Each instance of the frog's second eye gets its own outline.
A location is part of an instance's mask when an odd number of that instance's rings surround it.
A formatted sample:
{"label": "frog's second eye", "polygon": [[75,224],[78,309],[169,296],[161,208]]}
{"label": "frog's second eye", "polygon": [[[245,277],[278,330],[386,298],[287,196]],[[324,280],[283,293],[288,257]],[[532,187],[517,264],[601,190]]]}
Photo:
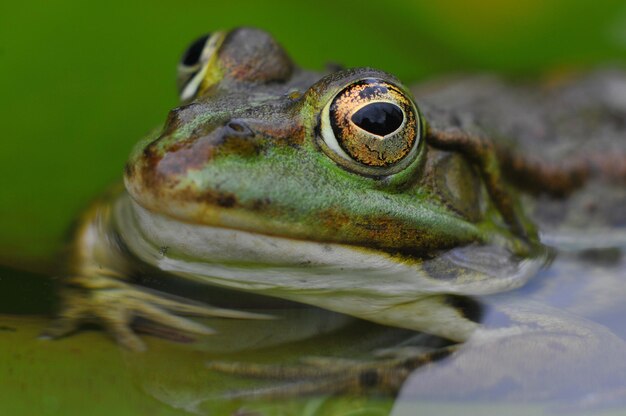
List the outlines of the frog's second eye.
{"label": "frog's second eye", "polygon": [[222,38],[220,32],[213,34],[207,34],[200,37],[191,43],[183,54],[178,66],[177,83],[181,101],[185,102],[195,97],[202,83],[206,70],[208,64],[217,49]]}
{"label": "frog's second eye", "polygon": [[419,139],[420,129],[417,109],[409,97],[399,87],[379,79],[365,79],[353,83],[345,87],[327,104],[322,113],[321,133],[323,141],[336,161],[338,156],[345,162],[356,163],[374,174],[386,174],[386,171],[399,164],[415,152]]}
{"label": "frog's second eye", "polygon": [[183,55],[181,59],[181,65],[188,67],[192,67],[196,65],[200,62],[200,58],[205,45],[211,34],[206,34],[195,40],[187,49]]}

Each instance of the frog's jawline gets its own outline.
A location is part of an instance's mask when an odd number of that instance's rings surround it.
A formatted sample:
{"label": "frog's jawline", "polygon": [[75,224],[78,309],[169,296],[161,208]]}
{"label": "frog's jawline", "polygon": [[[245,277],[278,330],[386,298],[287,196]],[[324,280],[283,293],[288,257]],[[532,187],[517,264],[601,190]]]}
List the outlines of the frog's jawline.
{"label": "frog's jawline", "polygon": [[374,297],[392,297],[409,300],[442,293],[477,295],[501,292],[522,286],[543,265],[543,259],[513,259],[491,254],[492,247],[470,246],[451,250],[438,258],[463,271],[454,279],[440,279],[430,275],[425,261],[402,262],[386,253],[347,245],[311,242],[258,234],[237,230],[186,223],[146,210],[124,192],[115,203],[116,230],[131,252],[143,261],[165,271],[207,284],[252,291],[279,291],[285,293],[296,292],[300,294],[307,292],[348,291]]}

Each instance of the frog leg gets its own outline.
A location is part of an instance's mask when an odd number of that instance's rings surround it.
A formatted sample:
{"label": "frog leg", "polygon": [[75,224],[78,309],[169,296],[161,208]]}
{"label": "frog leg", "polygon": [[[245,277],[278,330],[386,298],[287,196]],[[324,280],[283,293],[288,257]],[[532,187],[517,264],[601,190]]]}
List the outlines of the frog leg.
{"label": "frog leg", "polygon": [[200,317],[217,317],[247,319],[256,319],[269,318],[264,315],[213,307],[154,291],[150,291],[104,275],[95,275],[86,280],[82,278],[71,278],[61,292],[62,306],[57,319],[42,334],[42,338],[59,338],[74,332],[84,323],[96,323],[103,326],[120,345],[135,351],[145,350],[144,344],[131,328],[134,321],[139,318],[192,335],[210,335],[215,331],[203,325],[175,314]]}
{"label": "frog leg", "polygon": [[507,176],[515,185],[523,189],[536,194],[545,193],[554,197],[566,197],[574,191],[584,186],[593,178],[609,183],[621,184],[626,183],[626,153],[617,151],[593,152],[569,156],[566,161],[556,163],[547,161],[521,153],[507,146],[497,146],[496,151]]}
{"label": "frog leg", "polygon": [[77,228],[68,260],[68,276],[63,278],[60,290],[61,307],[57,318],[47,330],[42,334],[42,338],[59,338],[76,331],[83,323],[95,323],[103,326],[122,346],[138,351],[146,349],[143,343],[131,327],[138,318],[154,323],[164,329],[159,332],[157,326],[156,334],[167,334],[166,328],[171,328],[177,334],[207,335],[215,332],[205,326],[176,314],[203,317],[219,317],[245,319],[268,319],[270,316],[233,310],[218,308],[131,284],[129,277],[132,273],[132,261],[120,243],[111,224],[111,204],[106,200],[95,202],[85,213]]}
{"label": "frog leg", "polygon": [[463,154],[479,171],[491,199],[502,218],[513,233],[525,241],[531,239],[529,233],[535,233],[517,206],[515,200],[506,188],[496,147],[493,141],[481,136],[472,134],[456,128],[441,130],[430,127],[426,136],[428,143],[434,147],[444,150],[454,151]]}
{"label": "frog leg", "polygon": [[[609,182],[622,183],[626,182],[626,154],[617,152],[581,154],[577,156],[569,157],[567,161],[559,163],[550,162],[517,151],[509,146],[503,146],[487,138],[465,132],[455,128],[441,130],[430,127],[426,138],[431,145],[446,150],[453,150],[463,152],[471,161],[476,162],[480,166],[487,167],[491,165],[494,155],[504,175],[517,186],[527,191],[539,194],[544,193],[556,197],[566,197],[574,191],[582,187],[593,177]],[[494,167],[489,167],[492,172]]]}
{"label": "frog leg", "polygon": [[292,383],[255,389],[235,391],[226,393],[225,397],[230,399],[239,398],[251,398],[272,399],[321,394],[344,394],[359,395],[375,392],[380,394],[395,395],[399,390],[408,376],[416,369],[431,362],[444,358],[456,350],[459,345],[453,345],[426,352],[422,351],[411,356],[372,361],[362,361],[323,357],[304,358],[299,365],[269,365],[249,363],[216,361],[208,363],[208,369],[232,375],[283,381],[292,381]]}
{"label": "frog leg", "polygon": [[545,193],[555,197],[565,197],[581,187],[590,179],[591,167],[583,158],[573,158],[560,165],[552,164],[540,159],[530,157],[505,146],[497,146],[496,150],[502,167],[505,171],[507,178],[520,188],[536,194]]}

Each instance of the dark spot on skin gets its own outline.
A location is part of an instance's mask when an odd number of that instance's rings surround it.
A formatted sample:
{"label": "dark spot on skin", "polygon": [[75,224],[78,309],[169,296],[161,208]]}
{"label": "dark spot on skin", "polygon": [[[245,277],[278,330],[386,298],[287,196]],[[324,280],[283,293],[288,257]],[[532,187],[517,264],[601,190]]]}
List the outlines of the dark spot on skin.
{"label": "dark spot on skin", "polygon": [[226,208],[230,208],[236,205],[237,201],[235,197],[232,195],[219,195],[216,202],[220,206]]}
{"label": "dark spot on skin", "polygon": [[158,189],[159,186],[163,179],[162,176],[157,174],[155,168],[159,163],[162,157],[155,151],[155,142],[153,142],[145,148],[142,153],[143,157],[142,164],[142,173],[141,177],[146,187],[150,189]]}
{"label": "dark spot on skin", "polygon": [[458,311],[464,317],[469,320],[473,322],[480,323],[483,317],[483,306],[476,300],[472,298],[466,296],[452,295],[445,295],[444,299],[444,303],[452,307]]}
{"label": "dark spot on skin", "polygon": [[376,387],[379,382],[379,376],[376,370],[369,370],[362,372],[359,376],[359,383],[362,387],[369,388]]}
{"label": "dark spot on skin", "polygon": [[223,192],[216,190],[206,190],[201,193],[197,193],[197,190],[191,189],[184,189],[175,195],[182,200],[188,200],[198,202],[202,204],[212,205],[216,205],[223,208],[231,208],[240,206],[237,196],[231,193]]}
{"label": "dark spot on skin", "polygon": [[154,149],[155,145],[155,142],[153,142],[151,143],[143,149],[143,155],[145,159],[151,159],[156,156]]}
{"label": "dark spot on skin", "polygon": [[124,173],[126,177],[130,179],[131,178],[134,176],[134,169],[133,165],[129,162],[126,162],[124,166]]}
{"label": "dark spot on skin", "polygon": [[271,205],[271,199],[269,198],[264,198],[262,199],[253,201],[251,206],[252,210],[258,211],[263,210],[267,207]]}

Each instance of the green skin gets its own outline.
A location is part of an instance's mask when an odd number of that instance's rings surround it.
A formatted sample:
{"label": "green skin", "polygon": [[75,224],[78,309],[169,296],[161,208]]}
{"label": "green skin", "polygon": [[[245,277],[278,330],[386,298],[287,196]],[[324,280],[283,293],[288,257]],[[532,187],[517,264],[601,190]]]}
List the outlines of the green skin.
{"label": "green skin", "polygon": [[[392,175],[372,178],[353,173],[339,166],[320,149],[315,131],[321,109],[332,96],[351,81],[367,77],[378,77],[398,82],[386,73],[364,69],[322,79],[308,88],[299,83],[265,86],[238,85],[216,91],[172,112],[162,133],[141,141],[131,156],[125,178],[127,188],[135,200],[145,207],[182,220],[240,229],[260,233],[320,241],[330,241],[392,249],[431,250],[489,238],[479,223],[471,223],[447,207],[422,181],[421,167],[433,151],[422,140],[419,158],[404,171]],[[231,121],[242,121],[252,131],[250,136],[237,138],[225,125]],[[296,100],[284,96],[291,90],[302,90],[305,94]],[[216,114],[207,109],[216,107],[221,111]]]}
{"label": "green skin", "polygon": [[[323,143],[318,132],[320,113],[329,100],[351,82],[366,78],[380,78],[400,86],[398,79],[383,72],[366,68],[343,71],[325,76],[296,69],[276,69],[274,64],[265,72],[248,75],[252,80],[234,78],[221,67],[222,78],[187,105],[172,110],[162,131],[139,142],[132,154],[126,168],[125,184],[133,199],[146,208],[184,221],[307,240],[338,242],[398,251],[426,252],[476,241],[487,241],[508,231],[504,228],[494,231],[493,216],[486,215],[470,220],[460,213],[471,211],[481,192],[466,176],[476,175],[469,167],[453,173],[436,171],[437,175],[457,175],[448,181],[452,193],[474,193],[464,200],[451,201],[430,185],[432,178],[424,173],[424,166],[441,157],[441,152],[421,138],[417,158],[401,171],[388,175],[366,176],[352,170],[352,164],[341,166],[322,150]],[[230,51],[239,49],[238,42],[256,42],[263,59],[280,61],[283,66],[293,66],[267,35],[237,31],[221,48],[219,58],[231,63],[230,71],[236,74],[254,58],[229,55]],[[229,122],[245,124],[247,131],[239,134],[228,127]],[[422,130],[428,130],[422,118]]]}
{"label": "green skin", "polygon": [[[419,135],[414,153],[398,166],[376,169],[336,156],[320,134],[324,107],[344,88],[357,80],[376,79],[396,85],[412,101],[410,93],[390,74],[367,68],[345,70],[325,75],[298,69],[269,34],[249,28],[216,34],[216,50],[202,65],[203,72],[194,95],[183,99],[183,105],[171,111],[163,128],[137,143],[125,168],[125,189],[114,189],[84,213],[76,232],[68,263],[59,317],[45,335],[55,338],[70,333],[85,321],[102,324],[123,346],[140,351],[144,345],[131,328],[132,319],[139,316],[184,333],[209,334],[210,329],[177,315],[242,318],[267,318],[257,314],[216,308],[143,290],[133,277],[147,266],[166,269],[155,257],[215,264],[221,260],[185,253],[182,249],[153,241],[146,245],[156,247],[150,256],[141,252],[133,223],[137,211],[181,226],[181,230],[221,229],[245,232],[278,243],[301,244],[352,253],[358,258],[377,258],[387,266],[408,267],[415,271],[414,293],[395,288],[392,280],[387,288],[350,286],[351,280],[335,276],[336,285],[325,291],[308,290],[294,279],[291,284],[277,284],[258,293],[323,307],[381,323],[429,332],[457,341],[464,341],[478,326],[455,296],[467,294],[493,293],[521,285],[529,274],[509,281],[497,270],[465,269],[439,256],[453,248],[468,247],[470,257],[480,266],[480,251],[473,252],[473,247],[490,247],[508,256],[507,265],[519,265],[540,249],[533,225],[524,217],[501,177],[496,150],[488,140],[461,132],[432,129],[417,113]],[[167,271],[203,283],[254,292],[250,279],[225,283],[184,269]],[[235,263],[251,266],[276,266],[276,259],[248,261],[243,254]],[[182,70],[180,85],[185,86],[185,74]],[[362,306],[371,301],[371,312]],[[413,364],[425,362],[420,357]]]}

